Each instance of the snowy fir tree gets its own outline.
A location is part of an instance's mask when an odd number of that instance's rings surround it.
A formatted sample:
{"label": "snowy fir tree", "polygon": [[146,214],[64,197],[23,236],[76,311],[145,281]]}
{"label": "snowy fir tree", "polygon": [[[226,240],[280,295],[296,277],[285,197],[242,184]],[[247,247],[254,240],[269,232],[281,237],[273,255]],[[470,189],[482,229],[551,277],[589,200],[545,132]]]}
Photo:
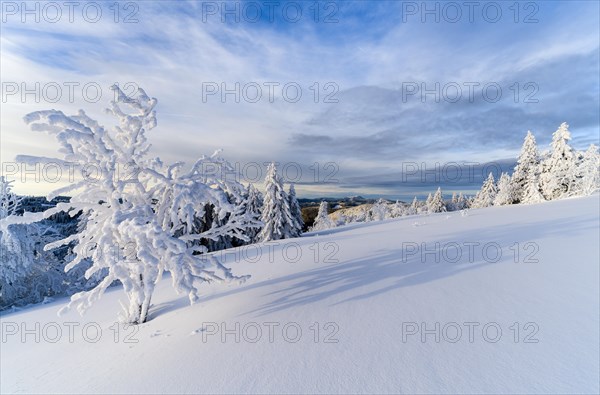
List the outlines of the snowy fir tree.
{"label": "snowy fir tree", "polygon": [[521,202],[523,204],[534,204],[542,202],[546,200],[540,190],[538,179],[539,177],[536,172],[530,172],[529,179],[527,183],[527,188],[524,192]]}
{"label": "snowy fir tree", "polygon": [[294,183],[290,183],[289,192],[288,194],[290,210],[295,221],[295,228],[298,236],[301,234],[304,227],[304,222],[303,220],[301,207],[297,199]]}
{"label": "snowy fir tree", "polygon": [[497,193],[495,199],[494,197],[493,205],[497,206],[504,205],[512,204],[515,199],[513,191],[513,185],[510,176],[506,173],[502,173],[498,181],[497,188]]}
{"label": "snowy fir tree", "polygon": [[574,192],[578,195],[586,196],[591,194],[600,189],[600,154],[598,150],[598,146],[591,144],[587,150],[582,154],[577,169],[577,179],[575,185]]}
{"label": "snowy fir tree", "polygon": [[312,226],[311,231],[318,231],[330,229],[336,226],[335,225],[334,222],[330,219],[328,214],[329,208],[327,201],[322,201],[319,207],[318,213]]}
{"label": "snowy fir tree", "polygon": [[425,207],[427,210],[430,205],[433,199],[433,197],[431,193],[429,193],[425,201]]}
{"label": "snowy fir tree", "polygon": [[459,210],[458,207],[458,195],[455,191],[454,193],[453,191],[451,199],[448,205],[447,206],[448,211],[455,211]]}
{"label": "snowy fir tree", "polygon": [[396,200],[396,202],[391,206],[389,216],[392,218],[402,217],[402,216],[406,215],[406,208],[403,203],[399,202],[401,201]]}
{"label": "snowy fir tree", "polygon": [[537,148],[536,141],[531,131],[528,131],[521,149],[521,152],[517,161],[511,180],[514,197],[514,203],[519,203],[527,187],[528,180],[530,180],[530,172],[538,172],[539,162],[539,154]]}
{"label": "snowy fir tree", "polygon": [[447,211],[458,211],[467,208],[467,200],[462,193],[462,192],[459,193],[453,192],[452,198],[451,198],[450,202],[447,203],[446,206]]}
{"label": "snowy fir tree", "polygon": [[415,196],[412,202],[407,211],[407,214],[410,215],[414,215],[418,214],[419,208],[419,204],[416,196]]}
{"label": "snowy fir tree", "polygon": [[541,173],[539,177],[540,188],[546,200],[552,200],[567,196],[574,195],[572,190],[575,185],[576,171],[576,158],[573,148],[568,144],[571,137],[567,123],[562,123],[553,135],[550,154],[541,164]]}
{"label": "snowy fir tree", "polygon": [[[262,216],[262,211],[263,199],[261,193],[255,188],[253,184],[249,184],[247,188],[246,195],[246,203],[245,210],[248,216],[255,219],[259,220]],[[251,228],[247,230],[246,234],[249,239],[250,243],[258,242],[258,236],[262,227],[262,222],[261,225],[255,228]]]}
{"label": "snowy fir tree", "polygon": [[[49,250],[74,243],[74,259],[66,265],[65,270],[71,270],[88,257],[93,265],[84,273],[88,279],[96,273],[106,273],[94,289],[73,295],[69,304],[62,311],[74,307],[82,313],[99,299],[110,285],[117,281],[122,285],[128,298],[124,319],[131,323],[144,323],[147,319],[155,284],[165,271],[170,272],[173,286],[177,291],[186,293],[192,303],[198,300],[200,283],[216,281],[244,281],[246,277],[236,277],[213,256],[209,254],[204,242],[225,236],[247,239],[243,231],[256,224],[230,202],[226,185],[213,174],[206,174],[205,162],[224,162],[214,156],[200,159],[189,172],[182,172],[182,163],[167,165],[157,158],[149,158],[150,145],[145,134],[156,126],[155,106],[158,100],[148,97],[141,88],[134,97],[127,97],[116,85],[111,88],[116,96],[107,112],[117,118],[119,124],[110,132],[80,109],[78,115],[68,116],[57,110],[40,111],[28,114],[25,119],[34,131],[44,131],[56,136],[63,158],[55,162],[73,165],[81,172],[81,179],[50,194],[49,199],[59,194],[72,193],[72,199],[42,213],[26,213],[20,221],[2,220],[0,225],[3,230],[17,222],[29,223],[38,221],[62,211],[74,216],[81,212],[87,213],[79,233],[46,245],[44,249]],[[216,217],[228,219],[224,226],[214,225],[206,230],[202,223],[207,205],[213,207]],[[100,183],[85,170],[91,167],[101,172]],[[22,161],[39,162],[40,158],[18,157]],[[117,172],[124,167],[128,169],[126,178]]]}
{"label": "snowy fir tree", "polygon": [[284,189],[282,179],[278,174],[275,164],[271,163],[268,167],[265,182],[265,189],[264,200],[261,219],[263,224],[263,227],[259,235],[259,240],[263,242],[267,241],[291,238],[299,236],[296,222],[290,208],[288,196]]}
{"label": "snowy fir tree", "polygon": [[438,213],[446,211],[446,207],[443,198],[441,187],[439,187],[433,196],[430,194],[427,201],[427,209],[429,213]]}
{"label": "snowy fir tree", "polygon": [[476,195],[471,205],[472,208],[483,208],[487,207],[492,206],[497,193],[497,189],[494,178],[492,173],[490,172],[487,179],[484,182],[480,191]]}
{"label": "snowy fir tree", "polygon": [[368,214],[367,219],[369,221],[380,221],[390,217],[390,210],[388,202],[384,199],[380,197],[371,207]]}
{"label": "snowy fir tree", "polygon": [[456,210],[462,210],[470,207],[469,200],[460,192],[458,196],[457,202],[456,205]]}

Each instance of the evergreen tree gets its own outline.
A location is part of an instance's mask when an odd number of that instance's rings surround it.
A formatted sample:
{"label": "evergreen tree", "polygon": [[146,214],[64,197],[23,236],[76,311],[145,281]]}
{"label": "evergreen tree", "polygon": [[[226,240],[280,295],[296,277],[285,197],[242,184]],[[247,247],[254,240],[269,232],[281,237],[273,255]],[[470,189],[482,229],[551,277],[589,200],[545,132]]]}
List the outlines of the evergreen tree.
{"label": "evergreen tree", "polygon": [[487,179],[484,182],[481,189],[475,197],[471,206],[473,208],[483,208],[488,207],[492,205],[497,193],[497,189],[494,178],[492,173],[490,172]]}
{"label": "evergreen tree", "polygon": [[458,194],[455,192],[453,192],[450,201],[447,205],[447,210],[450,211],[455,211],[459,209],[457,207],[458,203]]}
{"label": "evergreen tree", "polygon": [[288,193],[290,209],[293,217],[295,221],[295,226],[296,236],[299,236],[301,234],[304,227],[304,222],[303,220],[301,207],[298,201],[296,196],[295,187],[293,183],[291,183],[289,189],[289,195]]}
{"label": "evergreen tree", "polygon": [[390,213],[389,205],[385,199],[381,198],[370,208],[368,215],[368,221],[380,221],[385,219],[389,217]]}
{"label": "evergreen tree", "polygon": [[408,213],[408,215],[414,215],[418,214],[419,205],[418,202],[417,197],[415,196],[412,202],[407,211]]}
{"label": "evergreen tree", "polygon": [[259,235],[259,240],[263,242],[268,241],[297,237],[297,233],[296,222],[290,210],[289,199],[284,189],[282,179],[278,174],[275,164],[271,163],[268,167],[265,182],[265,193],[261,219],[263,223],[263,227]]}
{"label": "evergreen tree", "polygon": [[599,189],[600,189],[600,154],[598,150],[598,146],[591,144],[589,148],[584,152],[578,165],[577,173],[578,177],[575,190],[576,194],[585,196],[591,194]]}
{"label": "evergreen tree", "polygon": [[328,203],[326,201],[322,201],[319,207],[318,213],[312,226],[311,231],[315,231],[326,230],[335,227],[335,225],[328,215],[329,207]]}
{"label": "evergreen tree", "polygon": [[462,210],[470,207],[469,200],[460,192],[457,200],[456,207],[457,210]]}
{"label": "evergreen tree", "polygon": [[513,194],[513,203],[519,203],[527,187],[528,180],[531,172],[537,172],[539,165],[539,154],[538,152],[535,138],[529,130],[526,136],[515,168],[511,179]]}
{"label": "evergreen tree", "polygon": [[[262,214],[261,210],[263,203],[262,194],[255,188],[253,184],[249,184],[247,188],[246,197],[246,201],[245,210],[249,217],[260,220]],[[249,239],[250,244],[258,241],[258,236],[262,228],[262,224],[254,228],[249,228],[246,233]]]}
{"label": "evergreen tree", "polygon": [[534,204],[543,202],[545,199],[540,190],[538,179],[539,177],[536,172],[530,172],[529,179],[527,183],[527,188],[524,193],[521,203],[524,204]]}
{"label": "evergreen tree", "polygon": [[390,212],[390,216],[391,218],[395,218],[400,217],[406,215],[406,209],[405,207],[400,201],[396,200],[396,201],[391,208]]}
{"label": "evergreen tree", "polygon": [[571,195],[572,193],[571,189],[575,186],[576,170],[576,157],[572,147],[568,144],[571,137],[567,123],[562,123],[553,135],[550,154],[543,162],[541,168],[541,173],[539,177],[539,182],[542,193],[547,200],[552,200]]}
{"label": "evergreen tree", "polygon": [[493,205],[506,205],[511,204],[514,200],[513,185],[510,176],[506,173],[502,173],[500,178],[498,182],[497,188],[498,192],[493,202]]}
{"label": "evergreen tree", "polygon": [[427,204],[427,209],[429,213],[437,213],[446,211],[446,207],[443,198],[441,187],[438,187],[438,188],[432,198],[430,193]]}

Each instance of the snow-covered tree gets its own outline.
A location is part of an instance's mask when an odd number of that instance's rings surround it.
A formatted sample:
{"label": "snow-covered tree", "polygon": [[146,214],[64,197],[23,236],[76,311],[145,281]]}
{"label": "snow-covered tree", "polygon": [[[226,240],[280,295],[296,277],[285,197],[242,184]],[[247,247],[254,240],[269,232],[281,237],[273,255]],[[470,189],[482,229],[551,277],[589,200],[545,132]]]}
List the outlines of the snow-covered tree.
{"label": "snow-covered tree", "polygon": [[[246,196],[246,201],[245,210],[248,216],[260,220],[262,215],[262,211],[263,199],[261,193],[255,188],[253,184],[249,184],[247,189]],[[250,243],[258,242],[258,236],[262,227],[262,223],[261,225],[254,228],[250,228],[245,232],[248,238]]]}
{"label": "snow-covered tree", "polygon": [[[26,213],[21,222],[34,222],[62,211],[74,216],[81,212],[86,213],[80,233],[46,245],[46,251],[75,242],[74,257],[64,268],[69,271],[88,257],[93,264],[85,273],[88,278],[96,273],[106,273],[97,286],[90,290],[73,295],[67,309],[73,307],[82,312],[89,308],[116,280],[122,284],[128,299],[124,318],[130,323],[144,323],[147,319],[154,287],[164,271],[170,272],[174,288],[179,292],[185,292],[193,304],[199,297],[199,286],[202,282],[243,280],[247,277],[236,277],[211,254],[203,242],[228,236],[245,239],[244,230],[252,223],[230,201],[221,181],[214,174],[207,174],[204,165],[206,161],[215,162],[215,157],[201,158],[187,174],[181,171],[183,164],[165,165],[160,159],[147,157],[150,147],[145,134],[156,126],[155,107],[157,100],[149,97],[140,88],[135,97],[127,97],[116,85],[111,88],[117,95],[108,112],[120,121],[111,133],[81,110],[77,115],[69,116],[57,110],[40,111],[29,114],[24,118],[34,131],[43,131],[56,135],[63,158],[56,163],[69,163],[81,171],[82,179],[50,194],[49,198],[66,193],[74,194],[71,200],[39,214]],[[224,226],[212,225],[209,230],[199,231],[207,206],[212,206],[218,218],[229,218]],[[90,167],[102,175],[100,180],[90,178]],[[18,157],[17,160],[35,162],[40,158]],[[0,222],[3,230],[10,224],[9,218]],[[127,168],[126,177],[121,171]]]}
{"label": "snow-covered tree", "polygon": [[416,196],[415,196],[412,202],[407,211],[408,215],[414,215],[418,214],[419,208],[419,204]]}
{"label": "snow-covered tree", "polygon": [[368,216],[368,221],[380,221],[390,217],[390,210],[388,202],[384,198],[380,198],[372,205],[369,211]]}
{"label": "snow-covered tree", "polygon": [[397,200],[396,201],[391,207],[390,210],[390,217],[393,218],[401,217],[405,215],[406,215],[406,209],[404,205],[404,204]]}
{"label": "snow-covered tree", "polygon": [[50,219],[30,224],[15,224],[10,226],[10,230],[0,244],[0,254],[2,261],[0,268],[0,310],[7,308],[42,302],[47,298],[55,296],[71,295],[77,292],[90,289],[97,284],[99,277],[93,276],[89,279],[85,279],[84,273],[90,266],[89,260],[83,263],[75,270],[64,273],[65,259],[72,259],[70,249],[66,246],[49,251],[43,251],[43,245],[63,238],[71,233],[69,228],[74,228],[75,222],[61,224]]}
{"label": "snow-covered tree", "polygon": [[575,186],[576,170],[576,157],[572,147],[568,144],[571,137],[567,123],[562,123],[558,129],[554,132],[551,147],[550,155],[542,162],[539,180],[542,193],[547,200],[557,199],[563,197],[571,195],[573,191],[570,190]]}
{"label": "snow-covered tree", "polygon": [[598,146],[591,144],[587,150],[582,155],[577,168],[577,174],[578,176],[574,190],[577,195],[589,195],[600,189],[600,154],[598,150]]}
{"label": "snow-covered tree", "polygon": [[483,208],[487,207],[492,206],[497,193],[497,189],[494,178],[492,173],[490,172],[487,179],[484,182],[480,191],[476,195],[471,205],[472,208]]}
{"label": "snow-covered tree", "polygon": [[528,186],[527,184],[530,179],[530,173],[537,173],[540,161],[535,138],[532,133],[528,131],[521,149],[521,152],[517,161],[511,180],[514,197],[513,203],[519,203],[521,200],[524,193]]}
{"label": "snow-covered tree", "polygon": [[289,200],[283,186],[283,182],[277,171],[275,164],[271,163],[268,167],[265,182],[265,188],[264,201],[261,219],[263,223],[263,227],[259,235],[259,241],[269,241],[297,237],[299,234],[296,226],[296,222],[290,209]]}
{"label": "snow-covered tree", "polygon": [[21,198],[12,192],[12,181],[8,181],[4,176],[0,176],[0,220],[5,218],[11,215],[15,215],[19,204],[21,200]]}
{"label": "snow-covered tree", "polygon": [[441,187],[439,187],[433,196],[430,194],[427,201],[427,209],[429,213],[437,213],[446,211],[446,207],[443,198]]}
{"label": "snow-covered tree", "polygon": [[[0,269],[0,308],[13,303],[17,299],[19,294],[26,294],[28,289],[19,285],[19,279],[25,277],[33,264],[34,238],[29,233],[28,235],[26,226],[12,226],[11,229],[6,228],[0,234],[0,256],[1,260]],[[11,182],[7,180],[4,176],[0,176],[0,220],[16,215],[17,208],[21,199],[16,194],[12,192]]]}
{"label": "snow-covered tree", "polygon": [[449,204],[447,204],[447,207],[448,211],[455,211],[459,209],[457,209],[458,199],[458,194],[455,192],[453,192]]}
{"label": "snow-covered tree", "polygon": [[295,228],[297,235],[301,234],[304,227],[304,222],[303,220],[301,207],[297,199],[294,183],[291,183],[289,189],[288,197],[289,199],[290,210],[295,221]]}
{"label": "snow-covered tree", "polygon": [[462,210],[470,207],[469,200],[460,192],[458,196],[457,201],[455,205],[455,209],[458,210]]}
{"label": "snow-covered tree", "polygon": [[327,201],[322,201],[319,207],[318,213],[312,226],[311,231],[318,231],[330,229],[336,226],[335,225],[334,222],[330,219],[328,214],[329,208]]}
{"label": "snow-covered tree", "polygon": [[498,181],[497,188],[497,194],[493,201],[493,205],[499,206],[500,205],[506,205],[511,204],[515,200],[513,190],[513,184],[510,177],[507,173],[502,173]]}
{"label": "snow-covered tree", "polygon": [[524,192],[521,202],[523,204],[534,204],[542,202],[546,200],[540,190],[538,179],[539,177],[536,172],[531,172],[529,175],[529,179],[527,182],[527,188]]}
{"label": "snow-covered tree", "polygon": [[431,193],[429,193],[425,201],[425,208],[428,209],[428,208],[431,203],[433,199],[433,197]]}

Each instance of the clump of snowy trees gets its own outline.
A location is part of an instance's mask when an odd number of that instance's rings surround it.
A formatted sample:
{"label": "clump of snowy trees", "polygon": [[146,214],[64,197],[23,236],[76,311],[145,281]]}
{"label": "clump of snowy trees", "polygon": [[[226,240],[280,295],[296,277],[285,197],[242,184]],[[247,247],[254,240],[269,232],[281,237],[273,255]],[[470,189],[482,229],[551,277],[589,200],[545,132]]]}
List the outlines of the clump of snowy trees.
{"label": "clump of snowy trees", "polygon": [[[82,110],[70,117],[57,110],[39,111],[27,115],[24,120],[36,131],[46,132],[57,137],[62,158],[55,159],[56,163],[68,163],[81,171],[82,179],[50,194],[49,199],[59,194],[72,193],[72,199],[42,213],[26,213],[21,216],[10,215],[0,221],[0,231],[10,233],[12,225],[36,223],[62,211],[74,216],[82,214],[81,225],[75,234],[45,245],[45,250],[52,250],[74,243],[72,260],[66,264],[65,271],[71,270],[89,258],[91,265],[85,272],[86,279],[101,273],[101,279],[93,289],[74,294],[68,306],[84,313],[115,281],[122,285],[128,298],[124,318],[129,323],[142,323],[146,321],[155,285],[164,272],[170,272],[174,289],[187,294],[192,303],[199,298],[199,284],[215,281],[244,281],[247,277],[234,275],[213,256],[209,254],[211,243],[228,243],[234,239],[249,241],[246,230],[261,225],[247,210],[249,200],[243,196],[244,188],[239,183],[226,180],[206,171],[207,165],[230,166],[225,160],[216,155],[200,158],[189,171],[183,171],[183,163],[165,164],[158,158],[149,157],[150,147],[145,134],[156,126],[155,106],[158,100],[148,97],[141,88],[135,97],[128,97],[115,85],[116,98],[107,111],[117,119],[118,124],[110,131],[91,118]],[[91,167],[101,171],[102,180],[91,182],[85,171]],[[116,174],[120,165],[131,169],[124,178]],[[40,161],[40,158],[21,157],[21,161]]]}
{"label": "clump of snowy trees", "polygon": [[478,208],[511,204],[531,204],[570,197],[589,195],[600,189],[600,155],[597,146],[593,144],[584,152],[578,152],[570,146],[571,135],[567,123],[562,123],[553,134],[549,151],[539,154],[535,138],[529,130],[526,136],[512,176],[503,173],[496,184],[492,174],[486,179],[481,189],[474,198],[472,207]]}
{"label": "clump of snowy trees", "polygon": [[[122,284],[128,299],[122,318],[128,323],[142,323],[147,320],[155,284],[169,271],[174,289],[188,295],[191,304],[198,299],[200,284],[215,281],[244,281],[248,276],[236,276],[210,252],[254,242],[276,240],[300,236],[304,225],[301,209],[293,184],[285,193],[282,179],[273,163],[268,167],[264,196],[251,184],[247,186],[222,176],[234,172],[234,167],[216,152],[210,156],[203,156],[187,171],[182,163],[167,164],[150,155],[151,149],[145,134],[156,126],[155,100],[140,89],[135,97],[128,97],[115,85],[115,98],[107,112],[116,118],[118,124],[110,131],[82,111],[71,117],[57,110],[40,111],[29,114],[24,118],[34,131],[45,132],[55,136],[60,145],[61,158],[52,159],[55,163],[66,164],[80,171],[81,177],[73,183],[49,194],[48,199],[64,194],[72,194],[71,199],[43,212],[15,215],[19,198],[11,192],[10,184],[2,178],[0,184],[0,246],[4,261],[0,271],[0,308],[14,305],[24,295],[29,295],[28,302],[40,302],[45,296],[62,293],[73,295],[66,309],[75,308],[83,314],[111,285]],[[50,217],[66,214],[77,226],[50,232],[45,224]],[[24,156],[16,158],[28,164],[48,159]],[[101,179],[90,177],[89,168],[101,174]],[[45,259],[38,259],[41,255],[35,246],[43,247]],[[65,290],[60,284],[76,285]]]}
{"label": "clump of snowy trees", "polygon": [[[152,156],[146,133],[156,127],[155,100],[140,89],[135,97],[127,97],[117,86],[113,86],[116,95],[107,112],[118,120],[110,131],[82,111],[70,116],[55,110],[33,112],[24,118],[34,131],[53,134],[60,145],[61,158],[51,160],[79,169],[81,177],[71,184],[48,195],[47,200],[63,194],[71,194],[73,198],[43,212],[16,214],[21,199],[11,191],[11,183],[0,177],[0,308],[38,302],[49,296],[63,294],[73,295],[67,308],[75,308],[83,314],[113,283],[122,285],[129,300],[124,307],[124,321],[141,324],[147,320],[155,284],[169,271],[174,289],[187,294],[191,303],[198,299],[200,284],[216,281],[244,281],[248,276],[236,276],[210,252],[250,243],[286,239],[300,236],[305,225],[293,183],[287,191],[274,163],[268,167],[263,195],[251,184],[247,186],[221,176],[233,173],[234,167],[216,152],[210,156],[203,156],[187,171],[181,162],[167,164]],[[480,191],[471,199],[456,193],[446,202],[440,187],[423,202],[416,198],[409,204],[380,199],[360,212],[332,220],[327,201],[322,201],[311,231],[320,231],[353,221],[378,221],[410,215],[426,214],[512,204],[529,204],[573,196],[588,195],[600,189],[600,156],[597,146],[592,145],[583,153],[571,148],[569,126],[564,122],[553,135],[550,151],[539,154],[533,133],[527,132],[513,175],[502,173],[497,181],[489,174]],[[49,159],[23,156],[16,160],[33,163]],[[101,179],[90,178],[89,169],[101,173]],[[128,169],[124,178],[118,170],[123,167]],[[57,223],[48,220],[62,215]]]}
{"label": "clump of snowy trees", "polygon": [[[0,232],[0,255],[2,264],[0,266],[0,310],[12,307],[17,307],[44,301],[54,296],[60,296],[88,289],[95,285],[97,280],[96,276],[86,279],[83,272],[89,267],[90,261],[83,262],[78,268],[67,273],[63,271],[65,259],[72,259],[71,245],[47,251],[42,250],[44,245],[60,239],[75,232],[77,228],[78,218],[64,222],[60,216],[52,216],[48,219],[31,224],[14,224]],[[24,199],[12,192],[11,184],[4,177],[0,177],[0,219],[12,220],[18,213],[24,209]]]}
{"label": "clump of snowy trees", "polygon": [[[357,215],[354,207],[352,216],[343,212],[335,215],[337,225],[353,222],[377,221],[409,215],[427,214],[513,204],[531,204],[568,197],[589,195],[600,189],[600,155],[597,146],[593,144],[584,152],[574,150],[569,143],[571,137],[567,123],[562,123],[553,136],[549,151],[539,154],[535,138],[531,132],[527,132],[522,148],[512,175],[501,173],[497,181],[491,172],[484,181],[480,190],[471,198],[455,192],[450,200],[445,201],[440,187],[435,193],[430,193],[425,201],[419,201],[416,196],[410,204],[398,202],[390,204],[382,198],[366,209],[366,215]],[[320,223],[327,223],[321,218]],[[319,216],[323,214],[320,209]],[[318,226],[323,230],[323,225]]]}

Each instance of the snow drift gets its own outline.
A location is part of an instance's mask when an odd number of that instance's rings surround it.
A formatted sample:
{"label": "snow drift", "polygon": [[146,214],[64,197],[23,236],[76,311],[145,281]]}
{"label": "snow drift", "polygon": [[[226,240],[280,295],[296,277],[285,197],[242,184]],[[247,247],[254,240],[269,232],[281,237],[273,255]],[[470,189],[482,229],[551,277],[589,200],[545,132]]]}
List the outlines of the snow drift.
{"label": "snow drift", "polygon": [[82,318],[73,311],[58,319],[57,312],[66,299],[0,316],[2,332],[0,389],[2,393],[405,393],[599,393],[599,195],[529,205],[504,206],[469,211],[468,215],[454,212],[358,224],[307,234],[300,238],[250,245],[217,253],[217,257],[240,274],[253,276],[242,286],[219,284],[206,285],[197,305],[189,306],[186,296],[177,296],[166,277],[157,285],[148,323],[128,328],[114,322],[119,302],[127,300],[121,288],[112,289]]}

